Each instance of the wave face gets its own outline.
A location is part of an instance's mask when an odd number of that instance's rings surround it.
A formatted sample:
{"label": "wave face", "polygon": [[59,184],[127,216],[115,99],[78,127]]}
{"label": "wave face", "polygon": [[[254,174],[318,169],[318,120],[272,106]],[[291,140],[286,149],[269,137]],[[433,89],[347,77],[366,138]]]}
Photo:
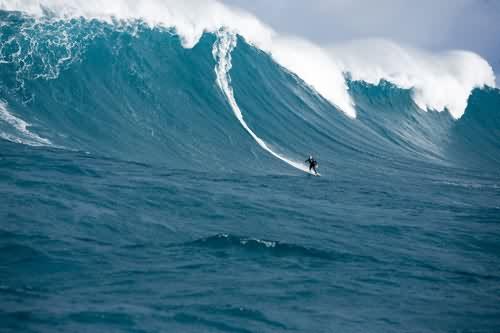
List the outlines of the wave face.
{"label": "wave face", "polygon": [[[0,322],[7,331],[68,329],[74,331],[216,331],[249,332],[311,331],[315,332],[489,331],[499,328],[498,298],[499,250],[500,90],[484,86],[483,78],[451,85],[461,92],[456,105],[438,97],[435,104],[450,109],[443,112],[422,110],[433,105],[430,87],[403,83],[401,76],[381,78],[344,59],[343,69],[351,69],[339,86],[346,101],[336,104],[336,97],[287,61],[286,47],[271,50],[229,27],[204,30],[195,42],[177,29],[138,20],[100,20],[73,16],[61,20],[47,7],[44,18],[10,11],[0,11],[0,193],[4,199],[0,209],[0,240],[4,271],[0,275],[0,296],[9,306],[0,311]],[[322,178],[311,178],[303,161],[311,154],[317,157]],[[422,54],[422,64],[435,61]],[[12,2],[0,2],[0,9]]]}
{"label": "wave face", "polygon": [[[139,22],[114,25],[81,19],[65,21],[52,20],[42,21],[2,11],[1,88],[2,95],[1,112],[3,138],[34,145],[51,145],[129,160],[184,165],[194,169],[219,168],[230,170],[261,170],[286,169],[285,163],[300,170],[305,169],[300,161],[311,151],[327,163],[348,159],[358,159],[357,154],[386,155],[392,158],[410,158],[462,165],[471,163],[470,153],[477,166],[498,165],[498,91],[490,88],[473,91],[465,116],[455,122],[449,113],[423,112],[412,100],[412,90],[401,89],[384,80],[376,86],[360,81],[348,81],[349,91],[357,107],[358,118],[356,122],[341,115],[341,111],[323,99],[303,81],[278,65],[267,55],[229,32],[207,33],[193,49],[184,49],[178,36],[168,29],[151,28]],[[233,157],[229,166],[225,161],[228,150]]]}

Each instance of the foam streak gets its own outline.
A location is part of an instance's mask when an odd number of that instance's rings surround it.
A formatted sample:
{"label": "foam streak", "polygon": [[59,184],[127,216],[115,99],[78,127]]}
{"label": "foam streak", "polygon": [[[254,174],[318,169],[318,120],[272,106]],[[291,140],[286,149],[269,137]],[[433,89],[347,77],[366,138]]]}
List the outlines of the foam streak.
{"label": "foam streak", "polygon": [[266,142],[256,135],[244,120],[243,115],[235,99],[233,90],[230,84],[231,80],[229,73],[232,66],[231,57],[232,50],[236,47],[237,41],[237,37],[232,33],[220,30],[216,32],[217,40],[214,44],[212,52],[213,56],[217,63],[215,68],[216,76],[216,81],[219,87],[227,99],[236,117],[242,126],[259,145],[261,147],[272,155],[297,169],[305,172],[310,173],[308,169],[304,164],[290,160],[290,159],[275,152],[268,146]]}

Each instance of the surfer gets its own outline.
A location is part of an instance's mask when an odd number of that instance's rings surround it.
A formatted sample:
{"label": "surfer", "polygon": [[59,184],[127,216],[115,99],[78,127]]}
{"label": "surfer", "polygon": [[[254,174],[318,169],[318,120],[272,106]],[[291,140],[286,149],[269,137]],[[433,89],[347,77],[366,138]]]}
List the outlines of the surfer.
{"label": "surfer", "polygon": [[318,174],[316,167],[318,166],[318,162],[310,155],[308,159],[304,162],[309,163],[309,171],[313,170],[316,175]]}

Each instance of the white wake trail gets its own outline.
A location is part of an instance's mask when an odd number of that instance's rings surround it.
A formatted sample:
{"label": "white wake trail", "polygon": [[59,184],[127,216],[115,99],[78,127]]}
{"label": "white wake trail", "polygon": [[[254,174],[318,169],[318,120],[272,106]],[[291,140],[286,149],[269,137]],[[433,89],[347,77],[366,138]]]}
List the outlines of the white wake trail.
{"label": "white wake trail", "polygon": [[18,135],[10,134],[0,131],[0,138],[13,142],[34,146],[51,146],[52,144],[50,140],[43,138],[32,132],[27,129],[32,125],[19,118],[8,112],[7,108],[6,103],[0,100],[0,120],[6,123],[17,130]]}
{"label": "white wake trail", "polygon": [[215,69],[216,75],[216,81],[219,87],[227,99],[236,117],[244,128],[259,145],[261,147],[275,157],[295,168],[307,173],[311,173],[305,165],[299,162],[293,161],[275,152],[259,137],[252,131],[244,119],[241,110],[236,102],[232,88],[230,84],[231,80],[229,73],[232,66],[232,61],[231,53],[236,46],[237,42],[237,36],[233,33],[222,30],[216,32],[217,39],[213,47],[212,53],[216,63]]}

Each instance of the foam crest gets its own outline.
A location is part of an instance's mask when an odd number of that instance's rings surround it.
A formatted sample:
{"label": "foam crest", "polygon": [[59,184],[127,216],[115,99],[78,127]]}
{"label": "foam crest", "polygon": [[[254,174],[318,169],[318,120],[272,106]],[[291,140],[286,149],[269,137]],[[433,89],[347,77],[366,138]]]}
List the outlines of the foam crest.
{"label": "foam crest", "polygon": [[351,118],[356,118],[356,112],[354,108],[354,103],[350,97],[343,73],[335,58],[329,56],[327,52],[321,48],[307,41],[296,38],[284,37],[277,36],[268,48],[272,57],[280,64],[296,74],[325,98]]}
{"label": "foam crest", "polygon": [[471,52],[461,51],[453,51],[435,54],[421,50],[401,46],[389,41],[377,39],[356,41],[336,46],[330,49],[330,56],[336,58],[343,71],[350,73],[352,79],[377,84],[384,79],[402,88],[411,89],[414,101],[423,110],[430,109],[440,111],[447,109],[454,118],[460,118],[466,109],[468,97],[473,89],[485,86],[495,87],[495,77],[491,66],[479,56]]}
{"label": "foam crest", "polygon": [[90,19],[96,19],[111,23],[117,20],[134,20],[139,19],[151,26],[162,26],[176,29],[183,42],[183,46],[189,48],[195,46],[205,31],[215,32],[221,27],[230,27],[250,40],[258,40],[266,43],[274,32],[249,13],[228,7],[216,1],[208,0],[149,0],[145,1],[117,0],[104,2],[99,0],[0,0],[0,9],[21,11],[40,18],[49,14],[59,18],[71,18],[84,17]]}

